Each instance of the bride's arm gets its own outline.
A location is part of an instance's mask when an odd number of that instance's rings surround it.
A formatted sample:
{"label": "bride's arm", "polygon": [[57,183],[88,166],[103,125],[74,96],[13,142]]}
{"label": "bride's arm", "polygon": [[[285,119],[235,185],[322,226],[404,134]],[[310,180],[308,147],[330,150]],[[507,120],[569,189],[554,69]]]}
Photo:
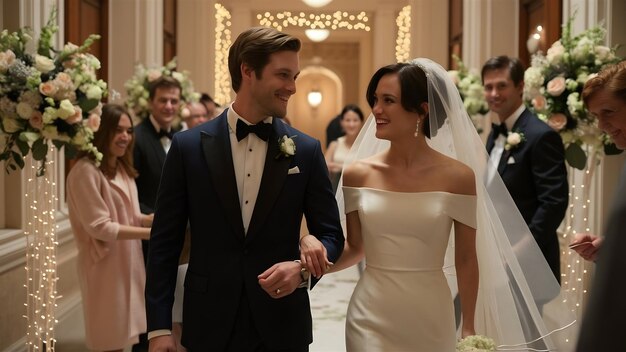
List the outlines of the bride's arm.
{"label": "bride's arm", "polygon": [[462,337],[470,336],[475,334],[474,323],[475,309],[477,297],[479,278],[479,274],[475,243],[476,230],[462,223],[455,221],[455,265],[457,273],[457,282],[459,290],[463,320],[462,331]]}
{"label": "bride's arm", "polygon": [[346,214],[347,236],[342,254],[337,262],[330,268],[329,272],[336,272],[355,265],[363,259],[364,255],[363,243],[361,233],[361,226],[358,211],[354,211]]}

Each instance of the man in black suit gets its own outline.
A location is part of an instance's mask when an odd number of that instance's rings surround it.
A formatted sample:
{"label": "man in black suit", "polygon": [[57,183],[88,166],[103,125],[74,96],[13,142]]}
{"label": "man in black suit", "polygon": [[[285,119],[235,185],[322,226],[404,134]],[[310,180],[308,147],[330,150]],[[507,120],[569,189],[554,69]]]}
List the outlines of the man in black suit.
{"label": "man in black suit", "polygon": [[174,339],[170,335],[173,297],[179,256],[188,222],[191,233],[190,257],[185,282],[182,345],[192,351],[306,351],[312,340],[312,323],[305,271],[301,265],[299,244],[302,215],[306,216],[308,231],[319,240],[319,254],[310,272],[319,277],[328,263],[337,260],[343,249],[344,241],[337,207],[319,141],[285,124],[280,118],[286,115],[288,98],[296,92],[295,80],[299,73],[300,40],[270,28],[256,27],[242,32],[231,47],[228,59],[233,88],[237,93],[235,101],[216,119],[175,135],[165,163],[152,230],[146,285],[146,307],[151,351],[175,351]]}
{"label": "man in black suit", "polygon": [[151,84],[149,90],[149,105],[150,115],[135,127],[134,167],[140,173],[136,180],[141,212],[147,214],[153,213],[155,208],[157,191],[159,186],[162,170],[167,152],[170,146],[173,133],[172,124],[179,111],[182,89],[180,83],[172,77],[162,76]]}
{"label": "man in black suit", "polygon": [[[523,103],[524,68],[518,59],[505,56],[498,56],[488,60],[482,68],[482,78],[486,100],[491,111],[497,114],[499,121],[495,123],[486,144],[490,157],[490,163],[497,166],[497,170],[518,208],[556,278],[560,283],[560,253],[558,237],[556,231],[564,216],[568,203],[568,188],[567,173],[564,160],[564,148],[560,135],[527,109]],[[490,168],[489,172],[495,172],[494,168]]]}

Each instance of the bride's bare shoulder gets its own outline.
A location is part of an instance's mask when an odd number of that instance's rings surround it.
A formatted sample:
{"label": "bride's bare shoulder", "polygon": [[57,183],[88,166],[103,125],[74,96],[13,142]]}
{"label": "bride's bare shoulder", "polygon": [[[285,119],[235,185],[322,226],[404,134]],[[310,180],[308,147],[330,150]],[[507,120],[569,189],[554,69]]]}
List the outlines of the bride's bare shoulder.
{"label": "bride's bare shoulder", "polygon": [[376,155],[365,159],[359,160],[350,164],[344,169],[343,174],[343,185],[353,187],[359,187],[364,185],[368,175],[375,171],[385,167],[385,165],[381,160],[380,156]]}

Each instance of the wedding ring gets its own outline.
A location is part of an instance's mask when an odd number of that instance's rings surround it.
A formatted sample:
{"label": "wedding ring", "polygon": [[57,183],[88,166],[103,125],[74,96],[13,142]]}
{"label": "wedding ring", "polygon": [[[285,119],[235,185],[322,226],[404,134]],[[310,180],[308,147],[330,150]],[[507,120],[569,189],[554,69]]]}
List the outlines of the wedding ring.
{"label": "wedding ring", "polygon": [[279,295],[281,291],[279,287],[277,290],[276,288],[275,294],[278,295]]}

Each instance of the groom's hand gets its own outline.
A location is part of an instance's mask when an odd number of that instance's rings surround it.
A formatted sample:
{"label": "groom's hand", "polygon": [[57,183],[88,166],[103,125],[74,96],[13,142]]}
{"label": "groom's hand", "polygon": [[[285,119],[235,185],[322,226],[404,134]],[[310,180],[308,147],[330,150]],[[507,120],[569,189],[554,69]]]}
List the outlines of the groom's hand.
{"label": "groom's hand", "polygon": [[300,275],[301,267],[300,263],[292,261],[276,263],[258,276],[260,286],[273,298],[282,298],[292,293],[298,286],[302,280]]}
{"label": "groom's hand", "polygon": [[149,352],[176,352],[177,350],[175,341],[173,335],[164,335],[160,336],[154,337],[149,340]]}

